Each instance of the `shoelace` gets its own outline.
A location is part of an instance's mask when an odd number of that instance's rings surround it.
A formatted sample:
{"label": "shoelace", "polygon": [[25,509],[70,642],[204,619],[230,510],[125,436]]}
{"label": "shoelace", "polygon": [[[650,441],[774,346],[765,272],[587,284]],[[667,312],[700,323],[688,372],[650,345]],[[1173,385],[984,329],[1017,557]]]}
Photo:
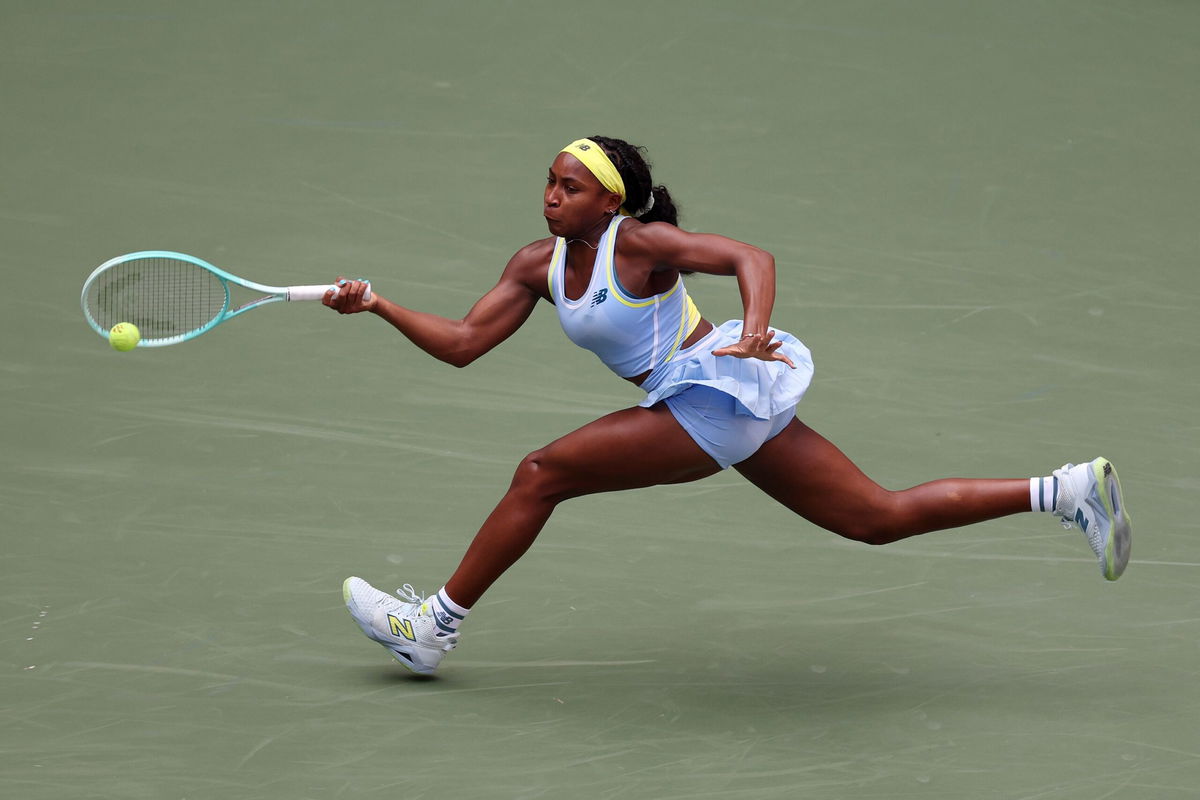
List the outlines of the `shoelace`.
{"label": "shoelace", "polygon": [[425,602],[425,597],[423,593],[419,593],[409,584],[405,584],[394,592],[399,598],[405,602],[420,605]]}

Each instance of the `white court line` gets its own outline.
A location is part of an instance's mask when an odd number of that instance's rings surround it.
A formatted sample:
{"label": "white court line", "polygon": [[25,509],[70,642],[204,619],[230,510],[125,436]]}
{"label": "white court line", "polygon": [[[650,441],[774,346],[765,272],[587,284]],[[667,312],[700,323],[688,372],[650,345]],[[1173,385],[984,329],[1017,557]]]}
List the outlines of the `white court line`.
{"label": "white court line", "polygon": [[216,682],[213,686],[222,686],[230,684],[239,684],[256,685],[288,692],[294,692],[298,690],[294,684],[270,681],[229,674],[181,668],[127,663],[63,661],[62,666],[73,669],[96,669],[129,672],[136,672],[198,678]]}
{"label": "white court line", "polygon": [[[913,557],[993,561],[1028,561],[1052,563],[1094,563],[1096,558],[1076,557],[1065,557],[977,554],[962,554],[945,551],[911,551],[882,548],[877,553],[881,555],[889,554]],[[1194,562],[1151,560],[1131,559],[1129,566],[1155,566],[1200,567],[1200,563]]]}

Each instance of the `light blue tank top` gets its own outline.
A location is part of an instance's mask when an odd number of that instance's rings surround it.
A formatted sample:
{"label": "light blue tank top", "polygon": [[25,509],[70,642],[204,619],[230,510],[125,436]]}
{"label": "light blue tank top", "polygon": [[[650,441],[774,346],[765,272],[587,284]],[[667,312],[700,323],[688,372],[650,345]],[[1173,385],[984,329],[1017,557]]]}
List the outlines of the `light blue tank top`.
{"label": "light blue tank top", "polygon": [[701,316],[685,288],[681,277],[669,291],[646,298],[634,298],[621,286],[617,277],[613,259],[618,229],[625,217],[617,215],[600,239],[590,281],[582,296],[574,300],[566,298],[564,274],[567,246],[560,236],[556,241],[548,272],[549,289],[563,330],[574,343],[596,354],[604,364],[621,377],[634,377],[668,362],[700,321]]}

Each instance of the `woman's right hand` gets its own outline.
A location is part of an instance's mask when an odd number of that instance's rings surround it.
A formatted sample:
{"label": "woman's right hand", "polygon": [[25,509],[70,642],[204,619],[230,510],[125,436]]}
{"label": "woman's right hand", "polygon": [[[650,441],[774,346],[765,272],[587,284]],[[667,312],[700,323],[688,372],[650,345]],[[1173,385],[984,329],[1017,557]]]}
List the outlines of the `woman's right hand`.
{"label": "woman's right hand", "polygon": [[352,314],[373,310],[378,300],[378,296],[372,291],[368,300],[363,297],[370,284],[361,280],[356,280],[340,277],[334,282],[338,287],[336,295],[332,289],[326,293],[322,300],[323,304],[337,311],[341,314]]}

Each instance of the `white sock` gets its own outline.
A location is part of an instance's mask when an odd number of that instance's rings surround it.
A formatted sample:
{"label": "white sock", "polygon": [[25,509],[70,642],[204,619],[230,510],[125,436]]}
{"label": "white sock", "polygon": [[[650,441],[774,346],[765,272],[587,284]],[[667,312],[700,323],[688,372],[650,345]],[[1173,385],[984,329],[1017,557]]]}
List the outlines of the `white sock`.
{"label": "white sock", "polygon": [[1058,479],[1054,476],[1030,478],[1031,511],[1053,512],[1058,499],[1059,490]]}
{"label": "white sock", "polygon": [[432,598],[431,604],[439,635],[448,635],[457,632],[459,626],[465,617],[469,613],[469,609],[460,606],[453,601],[446,592],[445,586]]}

